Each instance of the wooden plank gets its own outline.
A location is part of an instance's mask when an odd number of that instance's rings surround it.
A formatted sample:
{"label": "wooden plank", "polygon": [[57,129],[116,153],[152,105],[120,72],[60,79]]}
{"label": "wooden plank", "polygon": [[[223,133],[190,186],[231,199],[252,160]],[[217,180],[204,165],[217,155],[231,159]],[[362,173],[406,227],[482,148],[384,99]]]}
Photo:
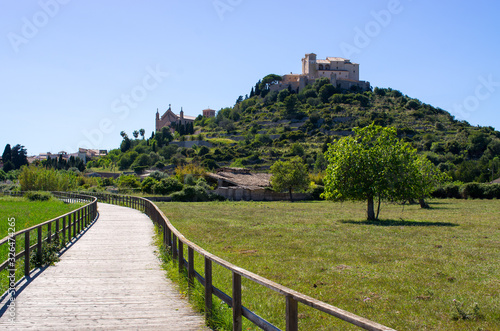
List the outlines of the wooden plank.
{"label": "wooden plank", "polygon": [[154,250],[153,240],[154,226],[147,216],[129,208],[99,204],[101,218],[61,256],[61,260],[54,266],[49,267],[32,280],[16,298],[16,323],[11,325],[6,314],[0,318],[0,330],[180,330],[208,330],[204,325],[203,315],[194,312],[187,301],[166,277]]}

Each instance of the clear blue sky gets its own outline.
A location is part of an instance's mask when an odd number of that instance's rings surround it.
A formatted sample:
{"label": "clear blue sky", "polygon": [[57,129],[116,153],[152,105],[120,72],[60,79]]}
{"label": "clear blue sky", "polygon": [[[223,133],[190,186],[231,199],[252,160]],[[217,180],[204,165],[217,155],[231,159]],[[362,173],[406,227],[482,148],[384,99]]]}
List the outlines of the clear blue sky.
{"label": "clear blue sky", "polygon": [[196,0],[192,1],[152,0],[147,1],[117,0],[26,0],[20,1],[0,0],[0,70],[1,150],[8,143],[25,145],[30,155],[43,152],[76,151],[78,147],[109,149],[118,147],[121,139],[119,132],[125,130],[131,136],[133,129],[145,128],[148,137],[153,130],[156,108],[164,112],[170,103],[177,114],[182,106],[186,115],[198,116],[204,108],[218,109],[233,105],[238,96],[247,94],[256,81],[268,74],[300,73],[303,54],[313,52],[320,58],[331,56],[347,57],[360,64],[360,78],[371,82],[372,86],[391,87],[424,102],[444,109],[474,125],[500,127],[500,68],[498,61],[500,46],[498,40],[500,3],[496,1],[365,0],[347,1],[325,0]]}

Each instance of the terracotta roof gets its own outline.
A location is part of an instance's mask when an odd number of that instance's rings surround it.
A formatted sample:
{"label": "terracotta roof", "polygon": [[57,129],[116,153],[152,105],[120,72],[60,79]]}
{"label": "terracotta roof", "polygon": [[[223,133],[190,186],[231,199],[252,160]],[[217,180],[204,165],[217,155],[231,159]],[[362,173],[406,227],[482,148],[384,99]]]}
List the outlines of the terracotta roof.
{"label": "terracotta roof", "polygon": [[327,60],[332,61],[338,61],[342,62],[345,61],[349,62],[349,60],[344,58],[338,57],[327,57]]}
{"label": "terracotta roof", "polygon": [[491,184],[496,184],[494,183],[500,184],[500,178],[497,179],[492,181]]}

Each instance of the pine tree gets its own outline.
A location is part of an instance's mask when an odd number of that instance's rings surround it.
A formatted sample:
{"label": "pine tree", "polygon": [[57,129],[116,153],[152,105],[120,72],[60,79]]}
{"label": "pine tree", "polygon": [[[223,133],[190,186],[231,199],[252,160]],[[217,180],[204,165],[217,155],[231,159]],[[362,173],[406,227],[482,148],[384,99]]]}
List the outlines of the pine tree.
{"label": "pine tree", "polygon": [[255,95],[254,88],[253,86],[250,93],[250,98],[251,98]]}

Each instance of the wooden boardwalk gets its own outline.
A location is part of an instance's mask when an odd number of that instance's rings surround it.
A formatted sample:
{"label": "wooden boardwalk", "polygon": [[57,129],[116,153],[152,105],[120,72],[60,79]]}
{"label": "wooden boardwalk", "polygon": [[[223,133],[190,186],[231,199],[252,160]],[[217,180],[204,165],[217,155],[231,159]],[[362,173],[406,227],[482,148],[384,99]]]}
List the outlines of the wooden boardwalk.
{"label": "wooden boardwalk", "polygon": [[[206,330],[203,316],[194,312],[189,306],[186,300],[166,277],[154,252],[155,248],[152,243],[153,225],[148,217],[133,209],[105,204],[99,204],[100,219],[62,255],[61,261],[37,274],[18,295],[16,302],[16,318],[14,323],[8,322],[9,314],[5,313],[0,319],[0,329],[13,330]],[[0,307],[4,307],[6,301],[4,297]]]}

